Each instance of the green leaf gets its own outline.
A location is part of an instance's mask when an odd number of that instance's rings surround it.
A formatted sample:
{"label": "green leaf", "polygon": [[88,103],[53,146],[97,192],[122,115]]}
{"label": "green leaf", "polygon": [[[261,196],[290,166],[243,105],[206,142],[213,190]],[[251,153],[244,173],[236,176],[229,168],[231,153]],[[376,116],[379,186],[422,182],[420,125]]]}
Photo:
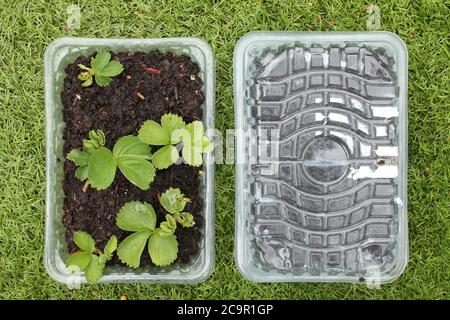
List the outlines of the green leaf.
{"label": "green leaf", "polygon": [[213,145],[209,139],[204,136],[204,127],[202,121],[195,121],[187,125],[186,124],[186,129],[180,129],[175,131],[174,135],[179,137],[183,142],[182,156],[187,163],[193,166],[199,166],[203,163],[203,159],[201,153],[208,152],[213,149]]}
{"label": "green leaf", "polygon": [[175,218],[171,215],[170,214],[166,214],[165,219],[166,217],[166,221],[161,222],[160,225],[160,229],[159,231],[161,235],[169,235],[174,234],[174,233],[176,229],[176,222]]}
{"label": "green leaf", "polygon": [[201,153],[202,149],[201,145],[199,146],[193,146],[189,144],[187,144],[183,146],[182,153],[183,158],[189,165],[194,166],[200,166],[203,162],[203,158]]}
{"label": "green leaf", "polygon": [[170,137],[171,137],[171,144],[175,144],[179,142],[181,141],[176,137],[171,135],[174,131],[185,127],[185,123],[182,118],[182,117],[179,116],[174,114],[169,113],[164,115],[161,118],[161,126],[168,132]]}
{"label": "green leaf", "polygon": [[68,266],[77,266],[79,269],[79,271],[83,271],[88,265],[90,263],[91,257],[91,253],[86,251],[82,251],[76,253],[72,255],[67,259],[66,264]]}
{"label": "green leaf", "polygon": [[84,70],[88,70],[87,72],[83,72],[78,75],[78,79],[82,80],[84,82],[80,85],[83,87],[86,87],[91,85],[93,81],[92,70],[88,68],[81,64],[77,65]]}
{"label": "green leaf", "polygon": [[83,72],[81,73],[77,76],[79,80],[85,81],[89,79],[90,78],[92,78],[92,75],[88,72]]}
{"label": "green leaf", "polygon": [[91,254],[91,257],[90,262],[87,267],[85,271],[85,276],[88,282],[91,283],[95,283],[102,277],[104,268],[104,263],[101,262],[98,256]]}
{"label": "green leaf", "polygon": [[[89,68],[82,64],[79,64],[77,65],[80,69],[85,70],[89,72],[85,72],[81,74],[87,73],[90,74],[90,73],[92,70],[93,69]],[[80,75],[79,77],[82,81],[83,79],[80,78]]]}
{"label": "green leaf", "polygon": [[96,150],[105,145],[106,141],[105,135],[104,134],[102,130],[91,130],[90,132],[89,130],[89,135],[90,139],[84,139],[83,142],[84,151],[91,153]]}
{"label": "green leaf", "polygon": [[121,261],[131,267],[138,268],[140,263],[140,259],[148,238],[151,236],[152,232],[150,231],[140,231],[135,233],[134,233],[127,237],[120,243],[118,248],[117,253]]}
{"label": "green leaf", "polygon": [[119,161],[121,157],[132,157],[138,159],[148,159],[148,160],[152,158],[151,152],[151,148],[146,144],[142,142],[138,138],[134,136],[129,135],[123,137],[118,140],[114,146],[113,151],[114,158]]}
{"label": "green leaf", "polygon": [[81,86],[83,87],[87,87],[91,85],[92,85],[93,81],[93,79],[92,75],[89,75],[84,82],[82,82]]}
{"label": "green leaf", "polygon": [[83,142],[83,150],[84,150],[90,154],[95,151],[100,147],[96,141],[93,141],[89,139],[84,139]]}
{"label": "green leaf", "polygon": [[113,235],[109,240],[104,249],[103,252],[107,259],[108,261],[112,256],[112,255],[117,248],[118,242],[116,236]]}
{"label": "green leaf", "polygon": [[102,130],[98,129],[99,130],[90,130],[89,133],[90,140],[91,140],[96,143],[97,146],[99,147],[104,146],[106,142],[106,138],[105,135]]}
{"label": "green leaf", "polygon": [[165,169],[167,168],[178,160],[179,156],[179,154],[175,146],[170,145],[166,145],[158,150],[153,154],[152,161],[153,165],[158,169]]}
{"label": "green leaf", "polygon": [[152,158],[149,146],[142,142],[136,136],[125,136],[118,140],[114,146],[113,153],[114,158],[117,162],[119,168],[126,178],[141,189],[145,190],[149,188],[150,183],[154,180],[155,172],[155,167],[147,160]]}
{"label": "green leaf", "polygon": [[112,152],[108,149],[104,147],[101,147],[93,153],[90,158],[88,168],[88,178],[90,182],[92,187],[98,190],[104,189],[111,185],[114,179],[116,170],[116,163],[113,158]]}
{"label": "green leaf", "polygon": [[112,78],[100,75],[95,75],[95,82],[101,87],[105,87],[109,85],[112,81]]}
{"label": "green leaf", "polygon": [[194,219],[192,214],[187,212],[183,212],[179,214],[177,214],[175,215],[176,221],[181,225],[186,228],[192,227],[195,224]]}
{"label": "green leaf", "polygon": [[193,144],[196,142],[202,141],[202,139],[204,135],[204,127],[202,122],[200,121],[193,121],[186,126],[186,129],[189,133],[190,137],[190,141],[186,141],[186,143]]}
{"label": "green leaf", "polygon": [[116,221],[117,226],[121,229],[125,231],[129,231],[133,232],[138,231],[154,231],[156,224],[156,215],[154,209],[150,204],[137,201],[127,202],[120,210],[117,216]]}
{"label": "green leaf", "polygon": [[167,211],[173,214],[182,212],[184,210],[186,203],[190,201],[191,200],[183,196],[185,195],[181,193],[180,189],[176,188],[169,188],[163,193],[159,199],[159,200],[161,204],[164,208]]}
{"label": "green leaf", "polygon": [[75,177],[82,181],[86,180],[88,178],[87,173],[88,175],[88,166],[86,165],[87,166],[82,166],[77,168],[75,171]]}
{"label": "green leaf", "polygon": [[214,148],[214,144],[210,141],[208,137],[204,136],[203,135],[202,142],[202,152],[205,153],[212,151]]}
{"label": "green leaf", "polygon": [[164,129],[161,125],[156,122],[152,120],[148,120],[143,123],[140,129],[138,135],[139,139],[143,142],[150,145],[166,145],[170,143],[170,135],[168,131]]}
{"label": "green leaf", "polygon": [[72,149],[66,157],[68,160],[72,161],[78,166],[84,166],[88,165],[90,155],[89,153],[85,151],[81,151],[76,149],[73,150]]}
{"label": "green leaf", "polygon": [[74,233],[74,241],[77,246],[82,250],[90,253],[94,252],[95,248],[95,242],[93,238],[87,233],[83,231],[78,231]]}
{"label": "green leaf", "polygon": [[186,141],[190,141],[190,137],[189,132],[184,128],[180,128],[182,129],[177,129],[172,132],[171,137],[171,142],[172,144],[176,144],[186,139],[188,140]]}
{"label": "green leaf", "polygon": [[153,181],[156,174],[155,168],[153,164],[148,161],[139,159],[127,158],[123,157],[118,163],[119,169],[128,180],[138,187],[143,190],[147,190]]}
{"label": "green leaf", "polygon": [[96,72],[103,69],[108,63],[111,59],[111,55],[109,51],[108,50],[104,50],[102,51],[97,53],[95,57],[93,58],[91,58],[91,69],[92,67],[95,71]]}
{"label": "green leaf", "polygon": [[152,262],[157,266],[165,266],[169,265],[175,261],[177,257],[178,251],[178,243],[174,235],[167,235],[169,236],[161,235],[159,231],[154,233],[150,238],[148,244],[148,249]]}
{"label": "green leaf", "polygon": [[78,65],[81,69],[86,71],[78,75],[78,78],[83,81],[82,85],[83,87],[90,86],[93,81],[93,75],[95,78],[95,82],[101,87],[105,87],[109,85],[112,81],[111,77],[115,76],[121,73],[124,69],[121,63],[117,61],[110,61],[111,55],[109,51],[105,50],[101,52],[97,53],[95,57],[91,59],[91,69],[81,64]]}
{"label": "green leaf", "polygon": [[113,77],[119,75],[124,69],[121,63],[113,60],[114,61],[110,61],[104,68],[100,70],[97,74],[98,75],[109,77]]}

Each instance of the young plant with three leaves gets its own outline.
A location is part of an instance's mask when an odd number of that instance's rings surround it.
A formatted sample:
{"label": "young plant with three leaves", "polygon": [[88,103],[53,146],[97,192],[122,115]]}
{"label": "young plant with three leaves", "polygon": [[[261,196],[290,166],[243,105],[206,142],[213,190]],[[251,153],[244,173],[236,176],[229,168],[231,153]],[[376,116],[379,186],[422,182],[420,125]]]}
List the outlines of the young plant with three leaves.
{"label": "young plant with three leaves", "polygon": [[111,259],[113,254],[117,247],[117,238],[113,235],[106,245],[103,251],[102,251],[96,247],[94,239],[87,233],[83,231],[77,231],[74,235],[74,242],[81,250],[73,254],[67,259],[66,264],[68,267],[69,271],[75,272],[84,271],[86,279],[90,283],[95,283],[102,277],[104,268],[107,261]]}
{"label": "young plant with three leaves", "polygon": [[78,167],[75,173],[76,177],[83,182],[86,178],[94,189],[100,190],[105,189],[111,185],[115,177],[117,168],[118,168],[128,180],[143,190],[147,190],[155,175],[155,169],[153,165],[150,161],[152,157],[150,147],[141,141],[136,137],[131,135],[120,138],[115,144],[112,151],[105,147],[105,136],[101,130],[93,131],[89,132],[90,140],[83,140],[83,150],[73,150],[67,155],[67,159],[73,161]]}
{"label": "young plant with three leaves", "polygon": [[212,151],[214,147],[213,144],[205,134],[203,123],[200,121],[193,121],[184,128],[178,130],[174,133],[175,139],[179,139],[183,142],[182,157],[189,165],[194,166],[198,166],[202,165],[203,161],[202,154]]}
{"label": "young plant with three leaves", "polygon": [[139,267],[141,256],[146,245],[147,245],[149,254],[152,261],[156,266],[168,266],[176,260],[178,252],[178,242],[174,234],[176,226],[175,221],[170,219],[160,224],[160,228],[156,228],[156,215],[154,209],[150,204],[136,201],[126,203],[120,210],[117,216],[116,223],[119,228],[125,231],[134,232],[128,236],[119,244],[117,252],[119,259],[129,266],[135,268]]}
{"label": "young plant with three leaves", "polygon": [[204,134],[204,129],[202,121],[195,121],[186,125],[180,116],[169,113],[161,116],[160,124],[152,120],[145,121],[141,127],[138,136],[141,141],[150,145],[163,146],[154,153],[152,160],[154,166],[158,169],[165,169],[176,162],[179,158],[179,149],[182,148],[182,156],[187,163],[193,166],[199,166],[203,163],[202,154],[213,150],[213,145],[209,139]]}
{"label": "young plant with three leaves", "polygon": [[95,82],[101,87],[105,87],[109,85],[112,80],[111,76],[112,77],[119,75],[124,69],[121,63],[114,60],[110,61],[111,59],[111,55],[106,49],[101,52],[97,53],[95,57],[91,59],[90,68],[82,64],[78,64],[78,67],[85,71],[79,74],[78,78],[84,82],[80,85],[84,87],[90,86],[93,82],[93,78],[95,78]]}
{"label": "young plant with three leaves", "polygon": [[81,181],[87,180],[88,176],[88,168],[89,160],[93,152],[104,146],[106,142],[105,136],[102,130],[91,130],[89,133],[89,139],[83,139],[83,146],[82,150],[74,149],[70,151],[66,158],[74,162],[78,167],[75,172],[75,176]]}
{"label": "young plant with three leaves", "polygon": [[169,188],[159,197],[159,201],[165,210],[172,214],[174,218],[170,215],[166,215],[166,219],[168,222],[170,218],[175,219],[176,223],[177,222],[184,227],[192,227],[195,223],[192,214],[184,211],[185,205],[191,200],[183,196],[179,188]]}

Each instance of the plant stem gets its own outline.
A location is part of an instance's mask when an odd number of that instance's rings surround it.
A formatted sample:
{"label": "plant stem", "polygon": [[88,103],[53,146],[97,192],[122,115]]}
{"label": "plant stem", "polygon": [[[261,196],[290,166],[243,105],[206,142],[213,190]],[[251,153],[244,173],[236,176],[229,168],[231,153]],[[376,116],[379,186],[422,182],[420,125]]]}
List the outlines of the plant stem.
{"label": "plant stem", "polygon": [[90,184],[89,180],[86,180],[86,181],[82,189],[83,192],[87,192],[87,188],[88,189]]}

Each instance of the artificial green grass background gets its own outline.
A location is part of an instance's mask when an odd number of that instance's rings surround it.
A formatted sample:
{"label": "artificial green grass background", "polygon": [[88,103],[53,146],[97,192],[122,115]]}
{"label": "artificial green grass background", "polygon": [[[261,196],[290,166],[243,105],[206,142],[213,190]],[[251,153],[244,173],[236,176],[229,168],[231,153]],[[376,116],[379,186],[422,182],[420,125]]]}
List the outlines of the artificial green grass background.
{"label": "artificial green grass background", "polygon": [[212,46],[217,64],[216,126],[222,130],[233,127],[232,54],[237,40],[247,32],[255,30],[326,31],[365,31],[367,18],[363,1],[294,1],[290,0],[268,1],[202,1],[198,0],[144,1],[73,1],[81,7],[81,30],[64,30],[68,1],[0,0],[0,261],[0,299],[28,298],[71,299],[117,299],[124,294],[131,299],[214,299],[222,298],[333,299],[419,299],[423,298],[448,299],[450,290],[449,147],[450,110],[449,105],[449,10],[442,1],[390,1],[373,2],[381,8],[382,28],[396,33],[406,42],[409,52],[409,168],[408,172],[410,253],[409,264],[404,274],[396,281],[377,290],[358,285],[340,284],[258,284],[245,280],[236,269],[233,256],[234,238],[234,165],[218,165],[216,179],[216,267],[210,278],[198,285],[93,285],[71,290],[54,282],[45,272],[43,260],[44,218],[44,148],[43,54],[48,43],[61,36],[105,37],[154,37],[195,36],[203,38]]}

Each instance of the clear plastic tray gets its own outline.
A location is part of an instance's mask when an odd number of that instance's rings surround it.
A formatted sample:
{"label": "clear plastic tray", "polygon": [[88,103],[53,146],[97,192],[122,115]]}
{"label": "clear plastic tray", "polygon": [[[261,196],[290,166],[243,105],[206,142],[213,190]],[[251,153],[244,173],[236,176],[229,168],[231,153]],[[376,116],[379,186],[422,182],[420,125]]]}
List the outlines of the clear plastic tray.
{"label": "clear plastic tray", "polygon": [[404,271],[408,258],[407,214],[407,50],[402,40],[392,33],[384,32],[357,33],[256,32],[245,35],[237,44],[234,54],[235,127],[237,131],[236,163],[236,262],[241,274],[253,281],[286,281],[353,282],[371,284],[385,283],[395,279]]}
{"label": "clear plastic tray", "polygon": [[[206,128],[214,128],[215,103],[215,63],[210,46],[202,40],[197,38],[126,39],[63,38],[59,38],[49,45],[45,54],[45,93],[46,115],[46,226],[45,249],[45,266],[50,276],[59,282],[71,285],[75,285],[86,282],[83,275],[71,275],[67,273],[64,262],[68,256],[65,234],[65,228],[62,222],[64,194],[62,190],[63,176],[63,160],[62,148],[63,144],[63,129],[65,125],[62,116],[62,106],[60,95],[63,85],[65,67],[81,55],[87,56],[105,47],[114,52],[142,51],[146,52],[156,49],[163,51],[169,51],[190,56],[200,67],[200,76],[204,82],[205,101],[203,105],[203,120]],[[179,283],[195,283],[205,280],[213,270],[214,262],[214,164],[212,153],[207,153],[201,184],[201,195],[204,200],[203,213],[205,220],[202,231],[203,236],[199,253],[190,264],[174,265],[166,268],[144,267],[133,269],[121,266],[107,267],[99,283],[118,282],[156,282]]]}

